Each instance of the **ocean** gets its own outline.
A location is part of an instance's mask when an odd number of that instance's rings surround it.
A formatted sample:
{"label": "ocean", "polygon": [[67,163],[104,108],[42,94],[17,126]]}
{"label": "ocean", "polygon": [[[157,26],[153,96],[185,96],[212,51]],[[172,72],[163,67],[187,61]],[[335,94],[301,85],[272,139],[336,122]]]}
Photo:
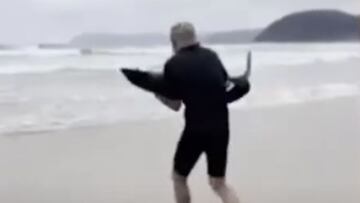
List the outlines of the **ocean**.
{"label": "ocean", "polygon": [[[34,47],[25,47],[16,49],[0,50],[0,135],[13,133],[50,131],[81,127],[114,124],[122,122],[155,119],[178,116],[161,105],[152,94],[145,92],[130,85],[118,71],[119,67],[135,67],[147,70],[161,70],[164,63],[172,54],[170,46],[160,46],[158,47],[127,47],[116,49],[95,49],[88,55],[81,54],[81,50],[73,49],[41,49]],[[253,50],[253,74],[251,79],[252,87],[251,93],[244,99],[231,105],[230,108],[264,108],[275,105],[287,105],[291,104],[331,98],[358,95],[360,91],[360,70],[350,65],[355,61],[360,61],[360,44],[340,43],[328,44],[255,44],[233,45],[215,45],[209,46],[217,51],[230,74],[238,75],[244,71],[246,54],[248,50]],[[337,65],[345,63],[348,67]]]}

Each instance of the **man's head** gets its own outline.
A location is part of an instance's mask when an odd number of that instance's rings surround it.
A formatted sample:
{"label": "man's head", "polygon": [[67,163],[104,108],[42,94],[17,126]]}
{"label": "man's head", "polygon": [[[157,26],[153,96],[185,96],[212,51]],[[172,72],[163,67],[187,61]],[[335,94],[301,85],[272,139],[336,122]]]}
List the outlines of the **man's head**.
{"label": "man's head", "polygon": [[171,38],[172,45],[174,52],[178,52],[180,49],[197,44],[198,44],[198,40],[194,26],[191,23],[187,22],[182,22],[174,25],[171,29],[170,40]]}

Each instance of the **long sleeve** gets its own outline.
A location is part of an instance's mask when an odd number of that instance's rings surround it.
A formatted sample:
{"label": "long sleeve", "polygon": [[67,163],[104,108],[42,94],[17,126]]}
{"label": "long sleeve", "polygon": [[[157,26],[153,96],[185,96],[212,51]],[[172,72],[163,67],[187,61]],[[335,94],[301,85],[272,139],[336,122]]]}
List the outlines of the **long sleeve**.
{"label": "long sleeve", "polygon": [[181,97],[180,90],[176,82],[176,74],[174,74],[174,70],[172,66],[170,61],[169,61],[165,64],[164,71],[164,81],[167,87],[163,94],[163,96],[164,96],[170,99],[177,100],[181,100]]}

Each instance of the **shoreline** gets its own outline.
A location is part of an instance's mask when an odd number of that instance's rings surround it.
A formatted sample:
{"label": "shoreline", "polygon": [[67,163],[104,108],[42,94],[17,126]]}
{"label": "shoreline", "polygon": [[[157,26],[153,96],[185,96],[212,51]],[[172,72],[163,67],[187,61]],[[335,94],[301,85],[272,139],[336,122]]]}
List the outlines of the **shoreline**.
{"label": "shoreline", "polygon": [[[104,124],[97,124],[80,126],[76,126],[67,128],[42,130],[9,132],[0,134],[0,136],[29,136],[44,135],[59,134],[63,133],[66,134],[72,131],[80,131],[90,129],[104,129],[109,128],[120,127],[131,128],[135,126],[141,126],[158,125],[164,121],[169,122],[176,125],[177,123],[180,126],[184,125],[183,115],[183,111],[178,112],[171,112],[171,114],[165,117],[159,118],[144,119],[130,120],[126,121],[126,120]],[[246,107],[242,106],[245,103],[242,101],[238,102],[229,106],[230,118],[235,116],[241,114],[251,112],[256,112],[263,111],[286,108],[294,108],[312,104],[315,105],[321,103],[341,101],[356,99],[360,98],[360,95],[345,95],[336,97],[320,98],[310,99],[306,101],[301,101],[282,103],[277,103],[266,105],[262,105],[260,106],[254,105]]]}

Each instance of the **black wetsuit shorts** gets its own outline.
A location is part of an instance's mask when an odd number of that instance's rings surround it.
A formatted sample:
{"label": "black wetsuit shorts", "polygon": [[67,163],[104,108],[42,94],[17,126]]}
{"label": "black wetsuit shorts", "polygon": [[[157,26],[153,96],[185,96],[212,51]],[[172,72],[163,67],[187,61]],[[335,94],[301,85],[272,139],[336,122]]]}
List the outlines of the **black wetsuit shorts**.
{"label": "black wetsuit shorts", "polygon": [[174,159],[174,170],[180,175],[187,177],[190,173],[202,153],[206,155],[208,175],[212,177],[224,177],[226,173],[227,159],[227,154],[229,139],[229,132],[227,128],[226,128],[209,131],[203,131],[191,130],[185,129],[179,142],[177,148]]}

